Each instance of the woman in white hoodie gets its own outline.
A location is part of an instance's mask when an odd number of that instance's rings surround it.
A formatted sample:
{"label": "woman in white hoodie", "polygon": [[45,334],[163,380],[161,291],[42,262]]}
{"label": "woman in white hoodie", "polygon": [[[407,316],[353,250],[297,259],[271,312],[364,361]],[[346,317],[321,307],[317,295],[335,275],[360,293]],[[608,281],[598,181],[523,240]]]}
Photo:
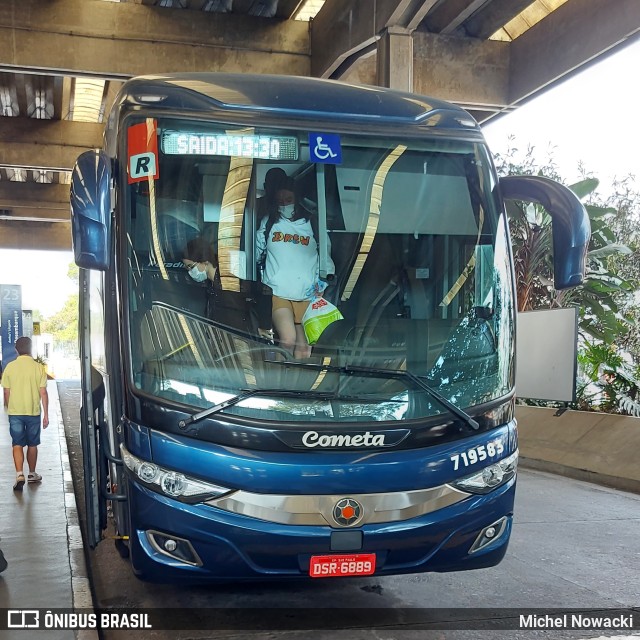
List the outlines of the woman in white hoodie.
{"label": "woman in white hoodie", "polygon": [[317,239],[310,213],[295,202],[294,179],[285,176],[277,186],[275,204],[261,223],[257,232],[256,245],[257,262],[263,267],[262,282],[272,289],[272,320],[282,348],[292,353],[295,358],[305,358],[310,356],[311,348],[306,339],[301,322],[311,298],[322,295],[322,289],[319,285],[319,263]]}

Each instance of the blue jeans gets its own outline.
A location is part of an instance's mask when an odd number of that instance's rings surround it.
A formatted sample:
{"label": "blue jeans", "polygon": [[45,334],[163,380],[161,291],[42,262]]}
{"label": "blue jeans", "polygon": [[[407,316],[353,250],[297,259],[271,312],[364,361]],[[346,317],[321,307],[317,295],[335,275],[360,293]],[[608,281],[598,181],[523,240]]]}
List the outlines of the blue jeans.
{"label": "blue jeans", "polygon": [[10,432],[12,439],[12,446],[29,447],[34,447],[40,445],[41,421],[41,416],[17,415],[9,415]]}

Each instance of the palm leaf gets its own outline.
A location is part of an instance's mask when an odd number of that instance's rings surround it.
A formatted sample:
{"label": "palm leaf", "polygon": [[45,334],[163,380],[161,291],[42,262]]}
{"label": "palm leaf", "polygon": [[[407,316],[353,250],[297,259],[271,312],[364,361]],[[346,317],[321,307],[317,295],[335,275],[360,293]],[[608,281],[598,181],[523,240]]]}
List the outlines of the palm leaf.
{"label": "palm leaf", "polygon": [[596,190],[599,184],[599,180],[595,178],[587,178],[568,187],[578,196],[578,198],[582,200]]}

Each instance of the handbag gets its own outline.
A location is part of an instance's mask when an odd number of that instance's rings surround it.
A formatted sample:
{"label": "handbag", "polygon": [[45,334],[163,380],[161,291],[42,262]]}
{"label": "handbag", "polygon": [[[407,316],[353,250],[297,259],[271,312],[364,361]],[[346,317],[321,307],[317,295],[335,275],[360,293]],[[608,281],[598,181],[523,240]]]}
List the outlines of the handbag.
{"label": "handbag", "polygon": [[302,318],[302,324],[307,341],[311,345],[315,344],[325,329],[331,324],[336,321],[344,319],[344,317],[335,305],[320,297],[311,301]]}

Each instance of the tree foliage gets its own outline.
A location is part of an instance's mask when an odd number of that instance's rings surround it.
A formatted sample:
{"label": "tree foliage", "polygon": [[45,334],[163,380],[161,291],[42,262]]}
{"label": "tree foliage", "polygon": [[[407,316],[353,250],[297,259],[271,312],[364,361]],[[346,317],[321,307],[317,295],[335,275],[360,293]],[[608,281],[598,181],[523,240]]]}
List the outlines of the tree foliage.
{"label": "tree foliage", "polygon": [[[633,177],[614,182],[612,194],[604,198],[598,192],[599,181],[580,167],[582,179],[570,187],[583,202],[589,216],[592,232],[589,247],[586,276],[582,286],[557,292],[553,286],[553,248],[550,216],[538,205],[513,202],[507,203],[513,249],[519,311],[547,308],[574,307],[579,308],[580,344],[579,363],[582,378],[578,386],[580,407],[640,415],[639,384],[640,341],[636,329],[640,321],[640,300],[636,292],[640,283],[640,194],[635,190]],[[511,145],[504,155],[495,157],[500,175],[541,175],[564,183],[551,154],[546,164],[537,164],[531,146],[521,158],[512,138]]]}
{"label": "tree foliage", "polygon": [[637,292],[640,288],[640,192],[637,187],[633,176],[628,176],[613,183],[613,193],[605,200],[605,204],[613,208],[615,213],[611,220],[611,227],[619,240],[629,248],[629,253],[610,256],[609,261],[612,269],[619,273],[624,274],[626,280],[630,282],[633,295],[620,295],[616,298],[621,312],[627,320],[631,329],[623,336],[619,336],[618,346],[634,356],[634,363],[640,363],[640,336],[636,328],[640,326],[640,296]]}
{"label": "tree foliage", "polygon": [[[48,317],[42,318],[41,323],[41,331],[44,333],[50,333],[53,337],[54,345],[54,349],[62,350],[69,354],[77,354],[78,336],[78,294],[73,294],[68,297],[60,311]],[[77,282],[78,274],[76,265],[72,264],[69,268],[68,273],[69,278]]]}
{"label": "tree foliage", "polygon": [[78,316],[78,295],[71,295],[65,302],[61,310],[42,321],[42,330],[46,333],[51,333],[56,341],[63,343],[73,343],[77,342],[78,330],[77,332]]}
{"label": "tree foliage", "polygon": [[635,369],[625,360],[620,350],[613,345],[609,345],[602,342],[594,342],[585,341],[580,350],[578,358],[583,377],[579,384],[578,393],[578,407],[584,409],[596,409],[612,413],[624,413],[635,416],[640,418],[640,371],[637,366]]}

